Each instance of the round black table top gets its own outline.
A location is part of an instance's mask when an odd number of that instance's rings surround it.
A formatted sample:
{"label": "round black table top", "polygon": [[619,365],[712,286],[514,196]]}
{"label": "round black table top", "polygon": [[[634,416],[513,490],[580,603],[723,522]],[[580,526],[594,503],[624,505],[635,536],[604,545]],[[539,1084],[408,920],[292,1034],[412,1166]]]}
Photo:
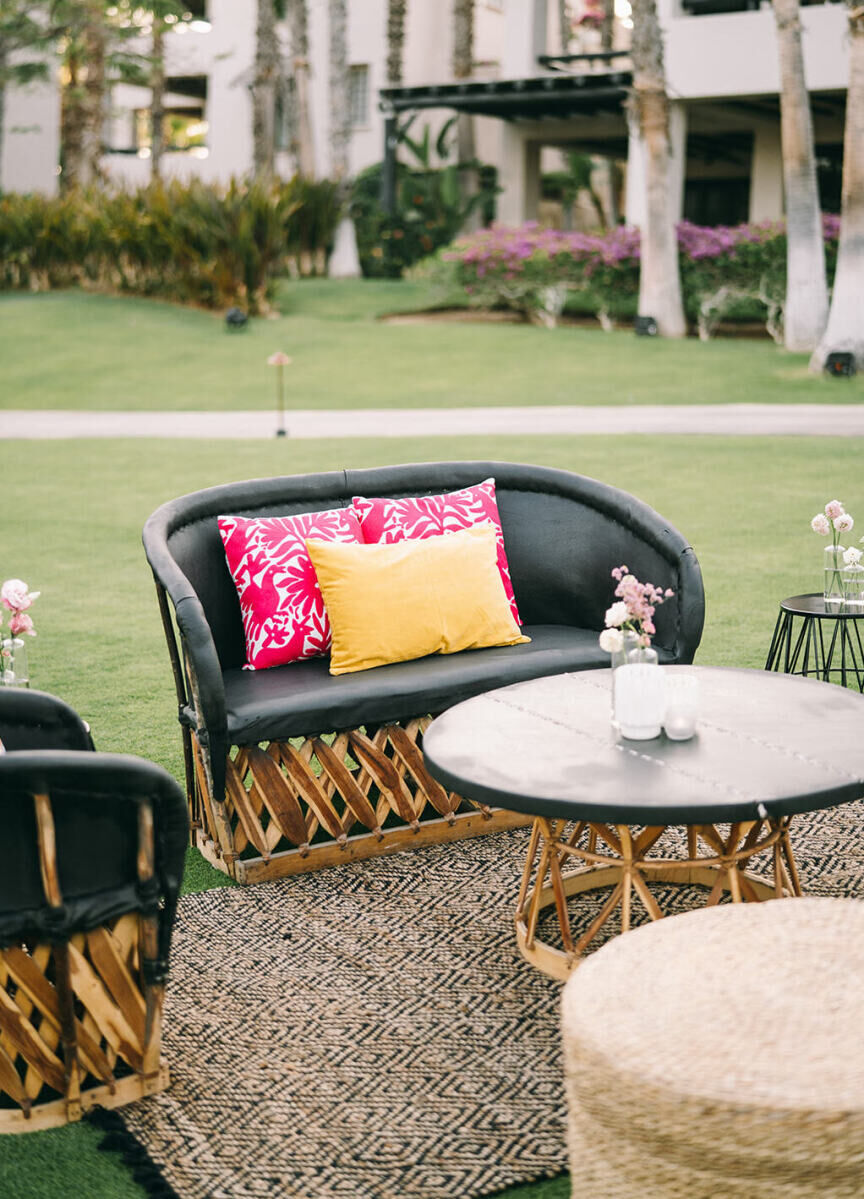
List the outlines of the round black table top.
{"label": "round black table top", "polygon": [[794,615],[798,615],[819,618],[857,618],[864,617],[864,607],[849,608],[839,603],[825,605],[822,593],[810,593],[786,598],[780,604],[781,609]]}
{"label": "round black table top", "polygon": [[651,741],[621,739],[611,725],[611,670],[587,671],[541,678],[498,689],[457,704],[435,719],[424,736],[423,751],[430,772],[444,785],[469,799],[528,814],[629,824],[688,824],[796,814],[864,797],[864,695],[813,679],[755,670],[666,665],[659,670],[692,673],[699,682],[699,717],[696,735],[689,741],[671,741],[663,734]]}

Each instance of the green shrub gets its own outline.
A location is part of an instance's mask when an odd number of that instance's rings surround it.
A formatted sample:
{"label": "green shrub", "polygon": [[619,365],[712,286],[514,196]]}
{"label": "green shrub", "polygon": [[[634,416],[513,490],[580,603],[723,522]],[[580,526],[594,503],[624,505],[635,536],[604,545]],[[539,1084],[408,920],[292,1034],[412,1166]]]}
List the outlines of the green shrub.
{"label": "green shrub", "polygon": [[323,259],[332,241],[338,213],[335,184],[294,179],[286,183],[232,182],[220,188],[195,180],[188,183],[159,181],[136,191],[94,189],[53,198],[11,194],[0,195],[0,287],[39,290],[76,284],[104,290],[116,290],[216,308],[239,305],[253,314],[267,311],[277,276],[284,272],[289,261]]}

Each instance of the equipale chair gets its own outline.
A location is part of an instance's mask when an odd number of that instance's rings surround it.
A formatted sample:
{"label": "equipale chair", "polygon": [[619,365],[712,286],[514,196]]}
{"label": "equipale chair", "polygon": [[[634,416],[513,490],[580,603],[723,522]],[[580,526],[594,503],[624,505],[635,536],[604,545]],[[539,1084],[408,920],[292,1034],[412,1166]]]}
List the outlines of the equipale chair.
{"label": "equipale chair", "polygon": [[0,688],[0,865],[0,1133],[42,1129],[76,1121],[92,1106],[115,1107],[166,1088],[169,1071],[160,1059],[162,1003],[188,829],[184,794],[167,772],[149,762],[129,756],[95,752],[87,726],[67,704],[44,692]]}

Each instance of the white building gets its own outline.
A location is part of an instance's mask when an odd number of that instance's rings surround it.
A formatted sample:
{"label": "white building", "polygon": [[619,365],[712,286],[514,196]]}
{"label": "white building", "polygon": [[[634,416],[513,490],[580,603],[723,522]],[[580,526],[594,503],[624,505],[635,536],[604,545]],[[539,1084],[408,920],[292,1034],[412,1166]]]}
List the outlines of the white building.
{"label": "white building", "polygon": [[[400,115],[417,111],[416,130],[427,120],[436,127],[455,110],[474,112],[478,157],[498,168],[498,220],[511,224],[536,216],[541,193],[540,168],[554,161],[547,151],[572,149],[617,160],[626,169],[625,214],[629,223],[639,223],[642,209],[641,157],[638,139],[628,127],[623,105],[630,80],[627,46],[627,0],[618,0],[620,16],[615,45],[626,53],[614,59],[549,60],[563,51],[557,0],[475,0],[475,71],[469,83],[453,81],[451,5],[444,0],[408,0],[403,86],[384,97]],[[672,135],[681,214],[702,224],[779,218],[783,213],[776,34],[770,3],[758,0],[657,0],[665,36],[668,91],[673,102]],[[163,159],[163,175],[223,180],[249,172],[252,164],[250,79],[254,53],[256,0],[192,0],[193,22],[167,36],[168,111],[174,147]],[[848,57],[844,4],[812,3],[802,9],[806,80],[810,89],[824,209],[838,211]],[[354,173],[383,157],[383,116],[378,104],[386,84],[386,0],[349,0],[349,45],[353,129],[349,159]],[[58,184],[59,90],[55,82],[8,93],[1,175],[6,190],[53,192]],[[148,181],[147,89],[116,86],[106,121],[105,169],[111,177],[134,185]],[[317,174],[328,174],[328,0],[309,0],[311,111]],[[280,150],[277,168],[287,176],[294,171],[291,147]],[[586,49],[586,37],[577,32],[566,48],[571,54]],[[287,58],[291,59],[286,30],[281,31]],[[570,0],[576,17],[584,0]]]}

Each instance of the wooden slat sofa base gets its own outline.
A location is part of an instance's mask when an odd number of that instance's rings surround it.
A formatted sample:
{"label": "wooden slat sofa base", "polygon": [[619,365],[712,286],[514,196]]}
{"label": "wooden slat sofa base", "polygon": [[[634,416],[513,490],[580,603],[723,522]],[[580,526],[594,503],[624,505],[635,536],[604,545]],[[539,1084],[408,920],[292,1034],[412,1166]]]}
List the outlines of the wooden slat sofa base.
{"label": "wooden slat sofa base", "polygon": [[143,937],[149,935],[140,914],[128,913],[107,925],[72,936],[67,943],[12,946],[0,951],[0,1133],[36,1131],[78,1121],[92,1106],[117,1107],[168,1087],[168,1069],[160,1059],[163,986],[140,984],[140,949]]}
{"label": "wooden slat sofa base", "polygon": [[448,842],[529,824],[530,817],[474,803],[446,790],[429,775],[422,758],[422,733],[432,720],[429,716],[404,723],[382,724],[378,729],[350,729],[336,735],[300,738],[248,747],[235,747],[227,758],[225,802],[214,802],[197,738],[191,737],[195,764],[195,793],[191,800],[194,844],[211,864],[240,883],[254,883],[428,845]]}

